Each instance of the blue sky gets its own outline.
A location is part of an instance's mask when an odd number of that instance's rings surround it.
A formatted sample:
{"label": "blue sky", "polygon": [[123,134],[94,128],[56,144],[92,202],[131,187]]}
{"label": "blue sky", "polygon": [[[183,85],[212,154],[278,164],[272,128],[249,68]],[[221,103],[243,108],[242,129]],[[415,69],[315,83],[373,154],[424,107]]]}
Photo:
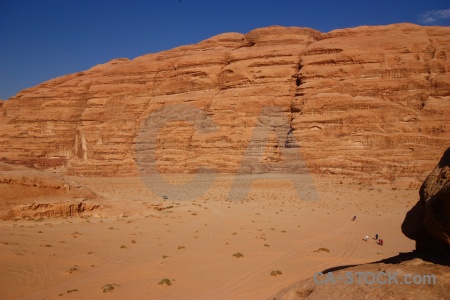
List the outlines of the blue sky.
{"label": "blue sky", "polygon": [[84,70],[115,58],[126,57],[131,59],[144,54],[157,52],[186,44],[196,43],[217,34],[227,32],[236,32],[245,33],[255,28],[273,25],[309,27],[325,32],[340,28],[356,27],[362,25],[380,25],[404,22],[426,25],[450,26],[450,2],[429,0],[418,1],[372,0],[345,1],[299,0],[152,0],[145,1],[92,0],[0,0],[0,99],[7,99],[21,90],[59,76]]}

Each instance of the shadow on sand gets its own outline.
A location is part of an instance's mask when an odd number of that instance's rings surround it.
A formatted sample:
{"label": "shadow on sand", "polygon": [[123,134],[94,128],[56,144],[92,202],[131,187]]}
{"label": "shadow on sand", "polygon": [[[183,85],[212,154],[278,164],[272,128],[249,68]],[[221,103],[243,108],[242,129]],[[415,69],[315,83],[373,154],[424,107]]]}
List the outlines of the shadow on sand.
{"label": "shadow on sand", "polygon": [[[403,262],[418,258],[424,261],[433,263],[441,265],[450,266],[450,259],[446,257],[438,256],[427,253],[422,253],[415,251],[411,252],[401,253],[398,255],[377,261],[366,264],[384,263],[385,264],[399,264]],[[365,264],[354,264],[350,265],[345,265],[333,267],[323,270],[321,273],[325,274],[329,272],[333,272],[344,269],[360,265],[367,265]]]}

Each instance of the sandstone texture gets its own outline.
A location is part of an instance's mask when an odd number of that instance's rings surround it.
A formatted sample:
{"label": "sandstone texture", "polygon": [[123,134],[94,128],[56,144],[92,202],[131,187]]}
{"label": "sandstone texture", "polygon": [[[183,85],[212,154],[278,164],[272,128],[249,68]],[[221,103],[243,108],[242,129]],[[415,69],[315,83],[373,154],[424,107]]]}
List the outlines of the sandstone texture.
{"label": "sandstone texture", "polygon": [[[417,258],[396,263],[392,263],[389,259],[384,261],[354,267],[346,268],[332,272],[333,276],[336,281],[334,285],[331,281],[326,283],[326,275],[317,276],[316,280],[323,284],[317,284],[312,278],[295,283],[287,287],[268,299],[272,300],[329,299],[447,299],[450,286],[450,267],[429,262]],[[391,280],[391,284],[388,284],[388,275],[379,277],[381,282],[386,281],[386,284],[372,283],[366,283],[363,278],[358,284],[358,279],[357,272],[374,273],[376,277],[380,272],[387,274],[397,274],[395,277],[397,281]],[[412,282],[412,277],[405,276],[416,276],[416,283],[421,279],[422,284],[406,284],[406,282]],[[426,280],[428,275],[435,275],[436,282]],[[354,279],[352,284],[349,283],[347,275]],[[373,277],[368,276],[368,282],[371,282]],[[337,278],[343,278],[341,281]]]}
{"label": "sandstone texture", "polygon": [[414,207],[408,212],[402,225],[402,231],[408,237],[416,241],[416,249],[421,252],[429,252],[450,257],[450,161],[450,148],[448,148],[438,164],[425,180],[420,189],[420,199]]}
{"label": "sandstone texture", "polygon": [[26,217],[30,218],[53,217],[76,216],[86,211],[90,211],[100,208],[100,204],[91,202],[102,199],[98,195],[89,189],[71,180],[43,171],[35,170],[21,166],[15,166],[3,163],[0,163],[0,218],[5,219],[9,219],[15,217]]}
{"label": "sandstone texture", "polygon": [[256,29],[246,34],[228,33],[219,35],[198,43],[132,59],[117,59],[82,72],[60,77],[22,91],[0,106],[0,161],[46,169],[58,170],[67,174],[87,176],[131,176],[142,171],[137,153],[143,149],[151,149],[152,161],[160,172],[196,172],[198,168],[209,167],[220,172],[262,172],[275,171],[338,174],[370,179],[379,178],[390,181],[408,174],[407,180],[413,184],[435,165],[441,153],[450,143],[450,27],[423,27],[411,24],[394,25],[345,29],[324,33],[312,29],[289,27],[272,27]]}

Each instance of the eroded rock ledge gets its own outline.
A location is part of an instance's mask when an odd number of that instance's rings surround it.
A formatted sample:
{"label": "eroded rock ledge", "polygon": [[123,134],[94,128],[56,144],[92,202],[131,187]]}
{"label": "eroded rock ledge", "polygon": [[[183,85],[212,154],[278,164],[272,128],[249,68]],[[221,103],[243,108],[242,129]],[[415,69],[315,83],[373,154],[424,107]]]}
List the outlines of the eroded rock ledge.
{"label": "eroded rock ledge", "polygon": [[0,219],[25,218],[66,217],[78,216],[84,213],[89,213],[102,208],[102,198],[90,189],[56,174],[51,174],[47,172],[28,168],[21,166],[15,166],[3,163],[0,163]]}

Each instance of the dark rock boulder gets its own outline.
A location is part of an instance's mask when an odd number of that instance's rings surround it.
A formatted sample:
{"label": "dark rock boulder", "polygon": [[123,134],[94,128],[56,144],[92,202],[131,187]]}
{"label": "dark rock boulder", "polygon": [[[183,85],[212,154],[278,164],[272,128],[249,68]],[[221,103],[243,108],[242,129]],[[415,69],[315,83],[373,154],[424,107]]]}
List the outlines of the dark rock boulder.
{"label": "dark rock boulder", "polygon": [[407,237],[416,241],[416,251],[443,255],[449,258],[450,254],[450,148],[448,148],[438,164],[435,168],[428,176],[422,185],[419,192],[421,198],[414,207],[408,212],[402,225],[402,231]]}

